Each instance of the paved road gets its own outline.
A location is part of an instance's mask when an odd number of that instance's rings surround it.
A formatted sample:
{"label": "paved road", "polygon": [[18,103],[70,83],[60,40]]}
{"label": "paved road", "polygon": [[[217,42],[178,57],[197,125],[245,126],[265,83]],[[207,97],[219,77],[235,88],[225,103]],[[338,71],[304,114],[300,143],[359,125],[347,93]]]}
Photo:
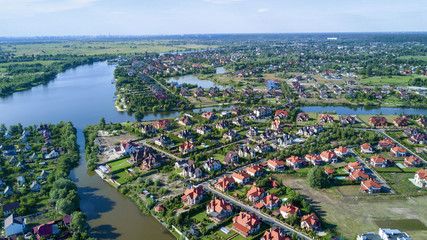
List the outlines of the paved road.
{"label": "paved road", "polygon": [[376,179],[381,185],[382,187],[387,189],[391,194],[394,194],[394,191],[388,186],[386,182],[385,182],[371,169],[369,164],[367,164],[354,152],[352,148],[348,151],[353,154],[353,155],[356,159],[365,169],[369,169],[370,173],[374,175],[375,175]]}
{"label": "paved road", "polygon": [[203,183],[205,184],[202,184],[205,189],[216,195],[220,196],[228,201],[233,203],[241,208],[254,213],[261,219],[270,223],[275,226],[277,226],[287,231],[292,233],[296,233],[300,238],[305,239],[311,239],[311,238],[299,232],[292,229],[278,221],[274,218],[265,214],[258,210],[250,206],[244,204],[239,201],[237,201],[222,193],[212,188],[211,187],[208,183]]}

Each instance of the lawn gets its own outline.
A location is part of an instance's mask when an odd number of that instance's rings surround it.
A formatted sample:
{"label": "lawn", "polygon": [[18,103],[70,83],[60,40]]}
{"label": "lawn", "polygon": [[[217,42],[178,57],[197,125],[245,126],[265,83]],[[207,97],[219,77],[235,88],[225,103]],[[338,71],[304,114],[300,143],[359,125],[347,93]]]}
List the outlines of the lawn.
{"label": "lawn", "polygon": [[371,77],[364,79],[362,79],[358,82],[365,84],[366,85],[373,85],[377,86],[388,85],[404,85],[404,86],[408,85],[408,81],[416,77],[421,77],[418,75],[416,76],[396,76],[388,77],[384,76],[380,77]]}
{"label": "lawn", "polygon": [[[305,178],[294,178],[282,174],[277,176],[283,180],[283,184],[299,191],[304,198],[309,201],[312,206],[320,216],[325,221],[345,239],[354,239],[356,234],[371,232],[377,232],[379,226],[374,222],[378,220],[405,219],[419,219],[423,224],[427,224],[427,214],[419,209],[427,209],[427,196],[404,198],[397,198],[391,195],[368,195],[360,193],[358,185],[336,187],[322,190],[316,190],[308,187]],[[424,239],[427,234],[427,230],[408,231],[412,239]]]}
{"label": "lawn", "polygon": [[191,219],[197,220],[199,222],[203,222],[208,223],[206,222],[211,222],[211,220],[209,220],[209,218],[206,213],[205,211],[202,211],[197,214],[191,217]]}
{"label": "lawn", "polygon": [[126,161],[129,159],[128,158],[117,160],[116,160],[109,162],[108,163],[108,164],[111,168],[111,172],[113,173],[121,170],[129,168],[133,166],[134,165]]}
{"label": "lawn", "polygon": [[425,188],[421,189],[412,184],[413,183],[408,180],[410,178],[414,178],[414,173],[381,173],[381,175],[387,182],[391,188],[399,194],[418,193],[419,191],[426,192],[427,194],[427,189]]}

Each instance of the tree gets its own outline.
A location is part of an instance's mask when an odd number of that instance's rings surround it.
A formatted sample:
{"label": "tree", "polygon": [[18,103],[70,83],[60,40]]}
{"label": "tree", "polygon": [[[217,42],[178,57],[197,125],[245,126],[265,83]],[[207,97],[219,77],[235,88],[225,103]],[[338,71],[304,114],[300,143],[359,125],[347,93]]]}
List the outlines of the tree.
{"label": "tree", "polygon": [[324,168],[317,167],[315,167],[310,169],[307,175],[308,179],[308,185],[313,188],[322,188],[326,187],[327,183],[327,176],[323,169]]}
{"label": "tree", "polygon": [[74,205],[73,202],[67,199],[61,199],[57,201],[56,208],[59,212],[66,214],[70,214],[72,213],[74,209]]}
{"label": "tree", "polygon": [[100,129],[104,129],[106,124],[104,117],[102,117],[101,116],[100,121],[98,125]]}
{"label": "tree", "polygon": [[135,112],[134,115],[135,120],[139,122],[140,121],[144,118],[144,114],[142,112],[138,111],[139,112]]}
{"label": "tree", "polygon": [[85,231],[86,227],[86,215],[81,212],[77,211],[72,214],[72,220],[70,226],[71,229],[76,232],[81,232]]}

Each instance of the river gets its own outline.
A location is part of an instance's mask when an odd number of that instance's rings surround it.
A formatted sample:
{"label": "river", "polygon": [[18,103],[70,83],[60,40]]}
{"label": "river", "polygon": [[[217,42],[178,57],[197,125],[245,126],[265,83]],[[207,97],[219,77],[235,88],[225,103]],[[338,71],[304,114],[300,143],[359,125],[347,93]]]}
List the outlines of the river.
{"label": "river", "polygon": [[[68,70],[46,85],[38,86],[26,91],[14,93],[13,95],[0,99],[0,122],[9,125],[20,123],[26,125],[45,123],[57,123],[61,121],[72,121],[77,130],[77,140],[80,147],[81,157],[79,166],[71,172],[70,176],[77,184],[81,198],[81,207],[83,212],[87,214],[89,224],[91,228],[90,233],[95,237],[101,239],[148,239],[165,240],[174,238],[166,229],[153,218],[142,214],[134,203],[102,180],[92,172],[86,172],[86,162],[84,158],[84,137],[82,131],[86,125],[97,124],[102,116],[109,122],[118,122],[133,121],[133,117],[125,113],[117,112],[114,107],[114,97],[115,87],[112,83],[115,65],[108,65],[104,62],[99,62],[91,65],[87,65]],[[427,110],[385,108],[368,110],[364,109],[352,109],[345,107],[302,107],[305,112],[335,111],[339,114],[373,114],[381,112],[384,114],[409,113],[427,114]],[[166,112],[145,114],[145,121],[180,116],[180,112]],[[194,112],[210,110],[213,108],[205,108]]]}

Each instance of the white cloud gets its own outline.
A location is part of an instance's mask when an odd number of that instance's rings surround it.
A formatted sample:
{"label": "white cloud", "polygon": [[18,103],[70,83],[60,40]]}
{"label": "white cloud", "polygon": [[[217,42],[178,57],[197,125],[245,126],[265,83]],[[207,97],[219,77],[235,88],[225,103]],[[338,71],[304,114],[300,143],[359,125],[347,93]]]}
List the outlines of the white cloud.
{"label": "white cloud", "polygon": [[231,4],[241,2],[246,0],[205,0],[203,1],[215,4]]}
{"label": "white cloud", "polygon": [[6,0],[0,0],[0,14],[3,18],[7,18],[25,16],[31,16],[35,14],[44,13],[50,13],[66,11],[71,10],[84,8],[89,6],[99,0],[12,0],[14,1]]}
{"label": "white cloud", "polygon": [[256,11],[259,13],[263,13],[269,11],[269,9],[267,8],[261,8]]}

